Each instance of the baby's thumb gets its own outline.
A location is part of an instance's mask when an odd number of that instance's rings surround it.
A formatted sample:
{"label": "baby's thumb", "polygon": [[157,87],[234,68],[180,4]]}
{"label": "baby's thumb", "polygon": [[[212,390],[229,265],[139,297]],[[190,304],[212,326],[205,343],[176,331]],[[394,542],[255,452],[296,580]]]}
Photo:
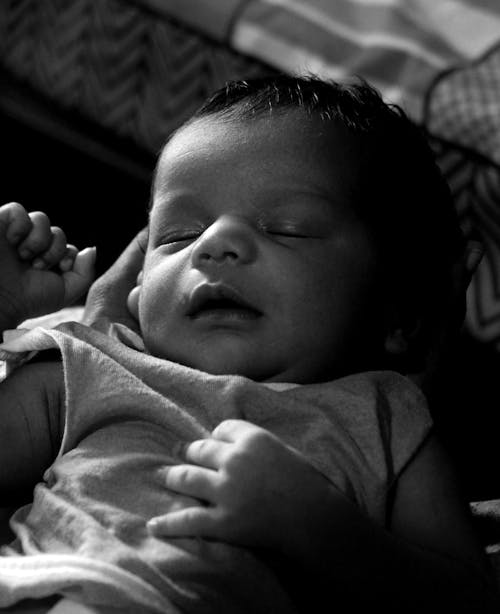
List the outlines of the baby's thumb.
{"label": "baby's thumb", "polygon": [[67,305],[71,304],[84,294],[89,288],[95,277],[96,247],[90,247],[82,250],[77,254],[71,270],[64,273],[63,277],[65,285],[65,301]]}

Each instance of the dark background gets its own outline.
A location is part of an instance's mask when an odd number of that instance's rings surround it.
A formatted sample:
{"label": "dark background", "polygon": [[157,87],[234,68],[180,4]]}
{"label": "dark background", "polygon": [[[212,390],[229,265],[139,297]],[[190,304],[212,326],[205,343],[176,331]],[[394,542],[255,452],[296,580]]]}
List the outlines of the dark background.
{"label": "dark background", "polygon": [[[0,203],[19,201],[28,211],[41,210],[48,214],[53,225],[61,226],[67,234],[68,241],[81,249],[88,246],[97,246],[97,268],[99,275],[111,264],[126,244],[146,222],[150,185],[156,157],[140,149],[133,142],[110,136],[106,131],[76,115],[37,100],[37,93],[10,80],[0,73],[0,86],[3,100],[7,99],[9,104],[0,106],[0,136],[3,154],[1,164]],[[16,109],[16,115],[9,113],[9,109]]]}

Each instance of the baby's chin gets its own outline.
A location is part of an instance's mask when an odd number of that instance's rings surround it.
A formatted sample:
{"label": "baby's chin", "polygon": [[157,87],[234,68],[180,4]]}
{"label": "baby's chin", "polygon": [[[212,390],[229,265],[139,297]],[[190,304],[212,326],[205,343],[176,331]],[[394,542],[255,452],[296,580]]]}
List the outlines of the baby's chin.
{"label": "baby's chin", "polygon": [[261,360],[250,359],[250,357],[237,355],[233,353],[226,353],[215,350],[208,352],[193,353],[188,354],[182,351],[173,351],[172,348],[155,348],[147,348],[150,354],[158,358],[164,359],[208,374],[218,376],[241,376],[259,382],[286,381],[280,378],[280,373],[270,365]]}
{"label": "baby's chin", "polygon": [[236,360],[231,357],[221,357],[219,356],[208,359],[199,358],[180,362],[181,364],[215,376],[238,376],[261,382],[270,380],[275,374],[264,365],[259,365],[251,364],[250,361],[243,359]]}

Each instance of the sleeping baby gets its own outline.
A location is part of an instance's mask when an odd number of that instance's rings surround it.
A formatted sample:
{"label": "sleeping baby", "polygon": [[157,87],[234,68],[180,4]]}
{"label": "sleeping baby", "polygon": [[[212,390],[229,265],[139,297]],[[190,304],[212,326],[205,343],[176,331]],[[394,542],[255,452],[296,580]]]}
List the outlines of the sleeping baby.
{"label": "sleeping baby", "polygon": [[[463,259],[464,245],[448,192],[423,138],[400,109],[386,104],[368,83],[337,84],[310,78],[280,76],[227,84],[170,137],[159,157],[153,184],[146,251],[140,286],[129,299],[140,333],[111,321],[92,328],[76,322],[32,330],[3,344],[1,356],[16,367],[0,385],[3,439],[0,449],[0,482],[5,502],[21,491],[33,491],[32,500],[10,519],[16,539],[2,549],[0,560],[0,607],[57,595],[89,612],[278,613],[315,610],[315,600],[356,611],[369,606],[397,612],[427,612],[438,606],[454,612],[491,612],[496,606],[488,567],[475,537],[450,464],[435,436],[425,397],[407,375],[422,368],[448,307],[454,267]],[[0,322],[3,330],[15,328],[23,319],[67,306],[86,290],[91,282],[94,250],[77,251],[42,212],[29,213],[19,204],[11,203],[0,208]]]}

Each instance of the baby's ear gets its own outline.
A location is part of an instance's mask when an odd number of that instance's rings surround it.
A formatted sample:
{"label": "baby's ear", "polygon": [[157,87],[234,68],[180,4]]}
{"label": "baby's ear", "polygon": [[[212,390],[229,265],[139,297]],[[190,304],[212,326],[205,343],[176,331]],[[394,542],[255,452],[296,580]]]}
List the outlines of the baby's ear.
{"label": "baby's ear", "polygon": [[384,350],[389,357],[396,358],[398,363],[405,354],[408,355],[414,348],[415,341],[421,333],[421,321],[417,314],[408,313],[408,309],[395,301],[393,302],[388,302],[385,307],[385,331]]}
{"label": "baby's ear", "polygon": [[402,355],[408,351],[409,344],[403,329],[399,328],[393,331],[392,331],[386,336],[385,341],[384,347],[386,352],[394,356]]}
{"label": "baby's ear", "polygon": [[405,374],[413,379],[412,374],[417,373],[419,374],[426,369],[427,358],[421,346],[422,324],[420,320],[416,321],[414,320],[412,324],[394,327],[386,334],[384,347],[386,355],[387,364],[386,368],[394,370]]}
{"label": "baby's ear", "polygon": [[139,322],[139,299],[143,274],[141,270],[136,281],[137,285],[131,290],[127,298],[127,307],[132,316]]}
{"label": "baby's ear", "polygon": [[412,344],[412,343],[419,334],[421,327],[419,321],[406,326],[399,326],[392,329],[386,334],[384,348],[387,353],[393,356],[401,356],[408,353]]}

